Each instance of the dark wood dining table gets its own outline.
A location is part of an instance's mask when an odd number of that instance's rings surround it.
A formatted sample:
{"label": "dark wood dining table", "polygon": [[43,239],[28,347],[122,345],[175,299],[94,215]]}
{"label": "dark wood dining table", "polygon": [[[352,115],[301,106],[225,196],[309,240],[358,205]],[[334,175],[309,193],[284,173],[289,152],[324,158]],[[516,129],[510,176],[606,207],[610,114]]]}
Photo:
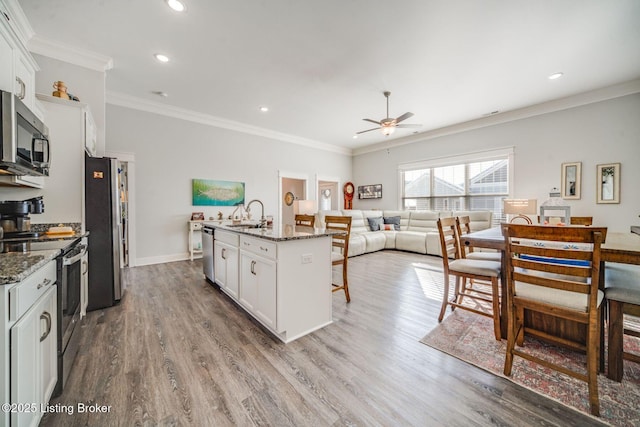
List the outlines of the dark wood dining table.
{"label": "dark wood dining table", "polygon": [[[607,262],[623,263],[640,265],[640,235],[632,233],[616,232],[608,231],[605,243],[601,245],[601,256],[600,277],[601,287],[604,287],[604,275]],[[464,244],[472,247],[479,248],[493,249],[504,253],[505,249],[505,241],[500,227],[496,227],[470,233],[462,237]],[[507,337],[507,309],[506,304],[501,304],[501,332],[503,337]],[[506,281],[504,275],[506,271],[505,259],[503,255],[502,259],[501,280],[501,287],[502,295],[506,295]]]}

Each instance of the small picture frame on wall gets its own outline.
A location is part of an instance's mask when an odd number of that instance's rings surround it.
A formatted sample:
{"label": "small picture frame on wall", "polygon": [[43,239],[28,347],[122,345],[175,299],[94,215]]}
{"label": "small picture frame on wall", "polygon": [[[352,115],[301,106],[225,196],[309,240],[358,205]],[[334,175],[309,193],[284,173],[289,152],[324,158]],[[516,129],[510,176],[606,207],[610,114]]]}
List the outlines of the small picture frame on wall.
{"label": "small picture frame on wall", "polygon": [[561,195],[563,199],[581,199],[581,162],[574,162],[572,163],[562,163],[562,170]]}
{"label": "small picture frame on wall", "polygon": [[611,163],[609,164],[601,164],[597,165],[597,190],[596,188],[597,198],[596,202],[599,204],[616,204],[620,203],[620,175],[621,163]]}

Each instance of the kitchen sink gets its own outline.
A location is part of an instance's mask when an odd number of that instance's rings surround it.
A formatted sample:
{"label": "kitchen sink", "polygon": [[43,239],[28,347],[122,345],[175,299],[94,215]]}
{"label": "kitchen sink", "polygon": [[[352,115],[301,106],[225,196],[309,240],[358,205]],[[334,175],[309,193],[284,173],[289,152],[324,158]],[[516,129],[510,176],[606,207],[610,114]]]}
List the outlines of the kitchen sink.
{"label": "kitchen sink", "polygon": [[225,225],[228,227],[237,228],[261,228],[260,223],[240,223],[238,224],[229,224]]}

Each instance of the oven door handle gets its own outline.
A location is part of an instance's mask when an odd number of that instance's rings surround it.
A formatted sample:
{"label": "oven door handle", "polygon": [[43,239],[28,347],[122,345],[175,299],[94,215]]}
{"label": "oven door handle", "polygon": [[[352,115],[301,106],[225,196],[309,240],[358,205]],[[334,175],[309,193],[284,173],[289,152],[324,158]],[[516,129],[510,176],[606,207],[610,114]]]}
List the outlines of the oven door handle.
{"label": "oven door handle", "polygon": [[84,255],[86,252],[86,247],[83,247],[81,252],[78,254],[70,258],[66,258],[66,256],[63,260],[63,265],[66,266],[71,265],[81,260],[81,259]]}

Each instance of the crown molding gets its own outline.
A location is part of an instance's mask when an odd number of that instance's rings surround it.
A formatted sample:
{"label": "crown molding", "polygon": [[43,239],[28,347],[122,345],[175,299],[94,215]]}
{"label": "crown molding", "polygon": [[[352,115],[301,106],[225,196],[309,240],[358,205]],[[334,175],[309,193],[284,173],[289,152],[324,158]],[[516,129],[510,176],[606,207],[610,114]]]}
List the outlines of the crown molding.
{"label": "crown molding", "polygon": [[86,50],[80,49],[76,47],[47,39],[34,35],[27,44],[28,49],[33,53],[48,57],[69,63],[100,72],[105,72],[113,68],[113,58]]}
{"label": "crown molding", "polygon": [[230,120],[194,111],[146,100],[117,92],[107,91],[106,96],[106,103],[109,104],[143,111],[210,126],[255,135],[275,140],[287,142],[312,148],[352,156],[352,150],[348,148],[327,144],[322,142],[304,138]]}
{"label": "crown molding", "polygon": [[640,92],[640,79],[630,81],[590,91],[514,110],[453,125],[440,128],[382,143],[374,144],[354,149],[352,154],[355,156],[405,145],[472,130],[545,114],[625,96]]}

